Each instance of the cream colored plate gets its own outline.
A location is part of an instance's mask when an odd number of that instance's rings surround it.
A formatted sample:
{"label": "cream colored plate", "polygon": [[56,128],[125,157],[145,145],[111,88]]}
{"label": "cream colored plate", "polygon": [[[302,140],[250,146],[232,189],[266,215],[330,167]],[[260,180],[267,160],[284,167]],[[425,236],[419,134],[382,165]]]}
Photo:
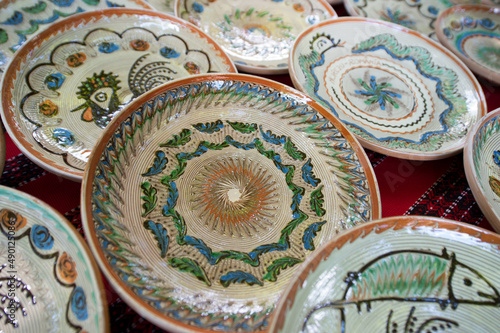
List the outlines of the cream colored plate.
{"label": "cream colored plate", "polygon": [[217,41],[234,61],[239,70],[256,74],[281,74],[288,73],[288,57],[291,46],[298,34],[308,27],[317,23],[337,16],[331,5],[325,0],[297,0],[285,1],[263,0],[226,0],[210,1],[176,0],[175,9],[176,15],[194,24]]}
{"label": "cream colored plate", "polygon": [[52,208],[36,198],[14,189],[0,185],[0,287],[2,315],[1,330],[6,333],[23,332],[77,333],[82,332],[109,332],[108,310],[101,275],[85,241],[65,218]]}
{"label": "cream colored plate", "polygon": [[439,159],[461,152],[469,129],[487,110],[483,91],[475,77],[461,61],[442,45],[419,33],[391,23],[363,18],[346,17],[319,23],[299,35],[291,51],[290,64],[290,75],[295,86],[316,100],[342,121],[357,137],[366,148],[395,157],[419,160]]}
{"label": "cream colored plate", "polygon": [[492,232],[463,223],[431,217],[409,216],[396,216],[361,225],[338,236],[307,259],[284,293],[271,324],[270,333],[321,332],[341,333],[390,332],[452,332],[459,333],[482,332],[496,332],[500,324],[499,310],[500,302],[500,236]]}
{"label": "cream colored plate", "polygon": [[75,15],[57,23],[23,45],[7,69],[2,85],[2,118],[9,133],[19,148],[36,163],[50,171],[73,180],[80,181],[87,161],[96,141],[109,121],[131,100],[156,86],[175,79],[203,73],[235,72],[236,68],[230,59],[212,39],[195,27],[173,16],[145,10],[127,9],[107,9]]}
{"label": "cream colored plate", "polygon": [[315,248],[343,230],[380,216],[380,204],[377,184],[367,157],[359,144],[338,120],[304,94],[277,82],[249,75],[233,74],[214,74],[182,79],[160,87],[136,99],[112,121],[99,141],[86,169],[82,191],[82,219],[87,239],[105,274],[124,300],[141,315],[165,329],[175,331],[258,331],[266,329],[270,313],[297,267]]}

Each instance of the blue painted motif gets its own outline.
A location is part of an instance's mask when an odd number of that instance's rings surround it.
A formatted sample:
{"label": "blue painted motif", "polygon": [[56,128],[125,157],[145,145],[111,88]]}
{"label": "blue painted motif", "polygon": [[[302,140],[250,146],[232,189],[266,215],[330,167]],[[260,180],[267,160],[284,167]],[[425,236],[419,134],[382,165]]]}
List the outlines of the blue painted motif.
{"label": "blue painted motif", "polygon": [[72,133],[69,130],[61,128],[57,128],[53,130],[52,137],[56,140],[57,144],[59,144],[63,146],[69,146],[73,145],[76,141],[76,139]]}
{"label": "blue painted motif", "polygon": [[192,6],[193,10],[197,13],[202,13],[204,10],[204,6],[201,4],[197,2],[194,2]]}
{"label": "blue painted motif", "polygon": [[484,19],[479,20],[479,24],[483,26],[483,27],[487,29],[491,29],[494,28],[495,24],[493,21],[488,18],[484,18]]}
{"label": "blue painted motif", "polygon": [[72,5],[74,1],[75,0],[50,0],[51,2],[57,6],[62,7],[68,7]]}
{"label": "blue painted motif", "polygon": [[38,248],[44,250],[49,250],[53,247],[54,243],[54,239],[47,228],[43,226],[39,225],[34,225],[31,229],[30,233],[30,237],[33,244]]}
{"label": "blue painted motif", "polygon": [[48,76],[47,76],[44,82],[46,86],[47,86],[49,90],[56,90],[61,87],[66,77],[63,74],[59,73],[55,73]]}
{"label": "blue painted motif", "polygon": [[82,321],[87,319],[88,317],[87,305],[85,293],[83,289],[84,288],[77,286],[73,291],[70,297],[70,304],[71,310],[75,315],[78,320]]}
{"label": "blue painted motif", "polygon": [[104,53],[108,53],[108,54],[116,51],[119,50],[119,46],[116,44],[114,43],[104,42],[100,44],[98,48],[99,52]]}
{"label": "blue painted motif", "polygon": [[15,11],[13,15],[9,18],[6,20],[2,22],[0,22],[0,24],[11,25],[17,25],[22,23],[23,21],[23,16],[21,12],[17,11]]}
{"label": "blue painted motif", "polygon": [[166,58],[178,58],[180,55],[180,53],[173,49],[168,47],[165,47],[161,49],[160,52],[161,55]]}
{"label": "blue painted motif", "polygon": [[386,102],[388,102],[394,106],[395,108],[399,108],[399,106],[393,99],[394,97],[401,98],[401,95],[386,89],[392,86],[391,84],[386,82],[379,84],[376,81],[375,76],[371,76],[369,85],[365,82],[360,79],[357,80],[365,90],[355,90],[355,93],[369,98],[364,103],[370,105],[378,102],[382,110],[386,110]]}

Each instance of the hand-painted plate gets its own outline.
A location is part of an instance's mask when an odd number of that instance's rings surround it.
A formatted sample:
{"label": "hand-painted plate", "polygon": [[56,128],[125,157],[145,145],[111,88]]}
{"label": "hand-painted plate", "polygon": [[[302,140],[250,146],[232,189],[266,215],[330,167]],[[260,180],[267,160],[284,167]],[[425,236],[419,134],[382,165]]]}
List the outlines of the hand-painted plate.
{"label": "hand-painted plate", "polygon": [[482,5],[460,5],[449,8],[440,14],[436,23],[436,34],[440,42],[454,53],[475,73],[497,84],[500,84],[500,8],[493,7]]}
{"label": "hand-painted plate", "polygon": [[397,24],[422,33],[436,40],[434,28],[435,22],[440,12],[454,5],[452,1],[446,0],[355,0],[343,0],[346,9],[349,14],[353,16],[358,16],[381,20]]}
{"label": "hand-painted plate", "polygon": [[322,332],[349,332],[358,333],[375,332],[495,332],[500,325],[500,249],[500,235],[465,223],[429,217],[406,216],[388,218],[358,226],[338,236],[307,259],[284,293],[273,318],[269,333]]}
{"label": "hand-painted plate", "polygon": [[2,296],[2,332],[45,332],[49,333],[92,332],[109,332],[108,310],[100,273],[86,243],[71,224],[55,210],[39,200],[22,192],[0,185],[0,282],[0,292]]}
{"label": "hand-painted plate", "polygon": [[472,128],[467,140],[464,150],[464,164],[466,176],[472,192],[477,202],[485,216],[496,231],[500,233],[500,108],[490,112],[485,116]]}
{"label": "hand-painted plate", "polygon": [[226,0],[210,1],[176,0],[175,9],[176,15],[194,24],[217,41],[225,50],[234,61],[239,70],[256,74],[281,74],[288,73],[288,59],[291,46],[297,35],[308,27],[317,23],[337,16],[331,5],[324,0],[298,0],[286,1],[264,0]]}
{"label": "hand-painted plate", "polygon": [[173,16],[144,10],[126,9],[107,9],[74,15],[53,25],[28,42],[24,44],[8,67],[2,85],[2,117],[8,132],[21,150],[36,163],[48,170],[69,179],[81,181],[84,168],[95,142],[112,117],[134,98],[156,86],[175,79],[202,73],[225,72],[237,72],[231,60],[211,38],[192,25]]}
{"label": "hand-painted plate", "polygon": [[391,23],[363,18],[346,17],[319,23],[299,35],[291,51],[290,62],[290,74],[294,85],[326,107],[353,132],[365,147],[388,155],[415,160],[429,160],[447,157],[462,150],[468,129],[486,112],[485,98],[481,87],[475,77],[465,65],[446,48],[421,34]]}
{"label": "hand-painted plate", "polygon": [[133,101],[108,125],[89,160],[82,186],[82,218],[87,239],[104,272],[124,300],[144,317],[163,328],[176,331],[257,331],[266,329],[269,315],[295,269],[315,248],[343,230],[380,216],[378,187],[364,150],[340,122],[307,96],[280,83],[250,75],[234,74],[213,74],[181,79],[157,88]]}
{"label": "hand-painted plate", "polygon": [[112,7],[122,7],[144,9],[152,9],[152,7],[142,0],[57,0],[45,1],[23,0],[8,0],[0,2],[0,77],[2,76],[9,62],[14,56],[14,52],[18,49],[28,40],[54,23],[71,15],[87,11],[97,10]]}

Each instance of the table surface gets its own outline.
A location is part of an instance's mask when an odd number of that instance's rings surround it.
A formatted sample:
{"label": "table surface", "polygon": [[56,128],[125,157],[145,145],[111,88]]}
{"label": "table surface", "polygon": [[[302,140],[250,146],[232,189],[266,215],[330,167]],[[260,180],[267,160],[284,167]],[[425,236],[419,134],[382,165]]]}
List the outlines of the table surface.
{"label": "table surface", "polygon": [[[469,223],[489,230],[493,230],[481,211],[469,187],[464,171],[462,154],[435,161],[412,161],[391,157],[368,150],[365,150],[373,167],[379,186],[382,208],[382,217],[405,215],[422,215],[439,217]],[[57,176],[39,167],[24,155],[20,151],[6,133],[6,159],[4,171],[0,179],[0,184],[22,191],[42,200],[60,212],[83,234],[80,212],[80,196],[81,184]],[[117,294],[103,276],[109,311],[111,332],[166,332],[147,321],[132,310]],[[489,112],[500,107],[500,87],[479,79],[485,95]],[[289,75],[272,75],[266,77],[293,87]],[[339,16],[347,16],[343,4],[332,5]]]}

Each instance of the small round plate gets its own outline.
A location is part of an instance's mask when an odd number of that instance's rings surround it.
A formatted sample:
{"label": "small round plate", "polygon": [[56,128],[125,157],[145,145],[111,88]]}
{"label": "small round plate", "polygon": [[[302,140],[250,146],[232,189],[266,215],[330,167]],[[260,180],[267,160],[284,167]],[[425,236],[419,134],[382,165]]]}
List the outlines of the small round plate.
{"label": "small round plate", "polygon": [[234,61],[239,70],[255,74],[283,74],[288,73],[288,59],[291,46],[297,35],[308,27],[317,23],[337,16],[331,5],[325,0],[293,0],[289,1],[257,0],[249,2],[245,0],[223,0],[213,1],[176,0],[175,9],[176,15],[194,24],[217,41],[225,50]]}
{"label": "small round plate", "polygon": [[22,0],[8,0],[0,2],[0,79],[3,74],[9,62],[14,56],[14,52],[20,48],[24,43],[41,31],[45,30],[51,24],[59,21],[71,15],[77,14],[82,12],[102,9],[110,7],[121,6],[129,8],[146,9],[153,9],[147,2],[140,0],[100,0],[96,1],[72,0],[58,0],[44,1]]}
{"label": "small round plate", "polygon": [[375,332],[496,332],[500,324],[499,310],[500,304],[500,235],[465,223],[429,217],[406,216],[388,218],[358,226],[339,235],[304,262],[281,298],[270,328],[269,333],[322,332],[351,332],[356,333]]}
{"label": "small round plate", "polygon": [[418,160],[430,160],[444,158],[462,151],[468,129],[487,111],[484,94],[476,78],[462,62],[448,50],[433,40],[419,33],[391,23],[363,18],[346,17],[319,23],[299,35],[291,51],[290,62],[290,75],[294,85],[326,107],[352,131],[366,148],[395,157]]}
{"label": "small round plate", "polygon": [[482,5],[458,5],[441,12],[436,22],[435,28],[437,37],[441,43],[459,57],[473,72],[494,83],[500,84],[500,8],[493,7]]}
{"label": "small round plate", "polygon": [[435,22],[440,12],[452,6],[452,2],[448,0],[353,0],[343,0],[347,12],[352,16],[358,16],[381,20],[397,24],[422,33],[436,40],[434,28]]}
{"label": "small round plate", "polygon": [[472,192],[478,204],[485,216],[496,231],[500,233],[500,108],[490,112],[486,115],[472,128],[467,140],[464,150],[464,165],[466,177]]}
{"label": "small round plate", "polygon": [[257,331],[266,329],[269,315],[295,269],[318,246],[342,231],[380,216],[378,187],[369,162],[361,146],[340,122],[307,96],[280,83],[251,75],[233,74],[213,74],[180,79],[150,91],[132,102],[108,125],[89,160],[82,186],[82,219],[89,244],[103,271],[124,300],[141,315],[165,329],[175,331]]}
{"label": "small round plate", "polygon": [[50,30],[43,31],[22,46],[8,67],[2,83],[2,118],[9,134],[22,152],[42,167],[61,176],[77,181],[81,181],[87,160],[98,137],[115,114],[134,98],[156,86],[175,79],[202,73],[225,72],[236,72],[236,67],[222,49],[208,36],[192,25],[176,17],[147,10],[131,9],[107,9],[74,15],[51,26]]}
{"label": "small round plate", "polygon": [[109,332],[108,309],[100,272],[84,240],[71,224],[54,209],[41,201],[20,191],[0,185],[0,274],[2,301],[2,332]]}

